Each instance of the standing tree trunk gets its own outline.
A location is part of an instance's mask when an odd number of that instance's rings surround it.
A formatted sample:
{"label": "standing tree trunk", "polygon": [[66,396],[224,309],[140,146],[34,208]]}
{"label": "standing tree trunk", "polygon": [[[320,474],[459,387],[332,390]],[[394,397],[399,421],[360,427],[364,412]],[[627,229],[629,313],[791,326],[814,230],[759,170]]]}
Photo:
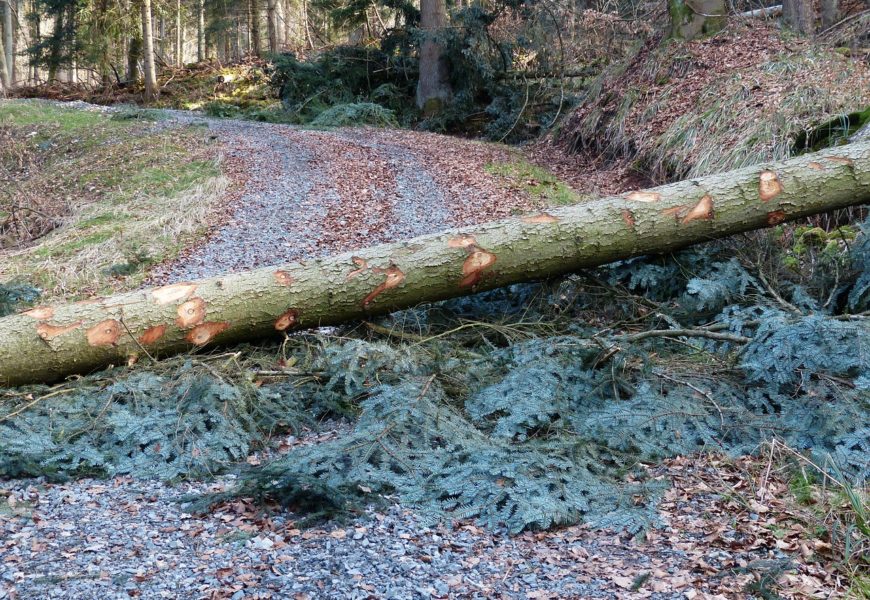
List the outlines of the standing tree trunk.
{"label": "standing tree trunk", "polygon": [[253,54],[259,57],[262,53],[260,35],[260,9],[259,0],[250,0],[249,4],[250,12],[250,49]]}
{"label": "standing tree trunk", "polygon": [[155,98],[157,91],[157,84],[154,54],[152,22],[151,9],[151,0],[141,0],[142,40],[143,40],[144,66],[145,100],[150,101]]}
{"label": "standing tree trunk", "polygon": [[838,22],[840,17],[838,0],[821,0],[821,29],[826,30],[828,29]]}
{"label": "standing tree trunk", "polygon": [[177,67],[183,67],[183,37],[182,14],[182,9],[181,0],[176,0],[176,28],[175,32],[176,36],[175,43],[175,63]]}
{"label": "standing tree trunk", "polygon": [[812,35],[815,30],[815,15],[812,0],[783,0],[783,20],[788,27],[799,34],[806,35]]}
{"label": "standing tree trunk", "polygon": [[204,0],[197,0],[197,61],[202,62],[205,58],[205,9]]}
{"label": "standing tree trunk", "polygon": [[333,324],[524,281],[540,279],[639,255],[663,252],[821,212],[870,202],[870,141],[866,141],[759,167],[752,167],[570,206],[533,215],[470,226],[330,257],[123,294],[71,304],[38,307],[0,319],[0,386],[56,380],[72,373],[85,373],[109,364],[124,365],[144,358],[194,350],[205,345],[280,336],[297,328]]}
{"label": "standing tree trunk", "polygon": [[49,41],[48,70],[48,83],[56,82],[59,67],[61,60],[64,20],[64,10],[58,10],[55,15],[54,26],[53,33]]}
{"label": "standing tree trunk", "polygon": [[77,23],[76,4],[71,2],[68,9],[69,13],[67,20],[68,24],[68,37],[70,41],[70,61],[68,75],[68,83],[75,85],[78,83],[78,67],[76,45],[77,47]]}
{"label": "standing tree trunk", "polygon": [[269,52],[277,55],[279,48],[277,14],[277,8],[278,0],[267,0],[267,23],[269,47]]}
{"label": "standing tree trunk", "polygon": [[5,92],[6,89],[10,88],[9,75],[6,60],[6,53],[2,47],[2,43],[0,43],[0,92]]}
{"label": "standing tree trunk", "polygon": [[291,22],[290,13],[291,15],[291,0],[282,0],[280,4],[281,44],[285,47],[290,46],[292,37]]}
{"label": "standing tree trunk", "polygon": [[10,88],[15,85],[15,20],[13,12],[12,0],[1,0],[3,11],[3,46],[6,80],[6,86]]}
{"label": "standing tree trunk", "polygon": [[109,8],[108,4],[108,0],[98,0],[95,7],[96,13],[94,27],[94,32],[98,38],[96,41],[97,49],[97,64],[95,65],[104,89],[111,85],[111,71],[110,38],[108,32],[110,25],[108,13]]}
{"label": "standing tree trunk", "polygon": [[726,25],[727,11],[725,0],[669,0],[668,4],[671,21],[671,38],[690,40],[703,36],[710,35],[719,31]]}
{"label": "standing tree trunk", "polygon": [[424,36],[419,53],[419,76],[416,97],[417,104],[425,116],[433,116],[442,112],[452,96],[448,67],[443,52],[443,46],[440,38],[443,34],[448,22],[446,4],[445,0],[421,0],[421,13],[420,28]]}
{"label": "standing tree trunk", "polygon": [[139,35],[129,38],[127,52],[127,71],[126,75],[128,81],[133,82],[137,81],[139,76],[139,62],[142,51],[142,39]]}
{"label": "standing tree trunk", "polygon": [[314,44],[312,35],[311,31],[309,14],[308,7],[308,0],[301,0],[302,8],[302,17],[306,38],[308,49],[314,49]]}

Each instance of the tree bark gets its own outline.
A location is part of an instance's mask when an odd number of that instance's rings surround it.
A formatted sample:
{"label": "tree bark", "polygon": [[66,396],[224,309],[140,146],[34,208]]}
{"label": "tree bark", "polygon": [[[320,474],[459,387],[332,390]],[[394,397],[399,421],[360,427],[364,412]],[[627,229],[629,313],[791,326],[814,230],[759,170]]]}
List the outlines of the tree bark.
{"label": "tree bark", "polygon": [[448,67],[444,56],[443,44],[438,39],[443,33],[448,21],[446,4],[445,0],[421,0],[421,13],[420,28],[424,37],[420,47],[419,56],[419,76],[416,97],[417,105],[423,112],[424,116],[434,116],[441,112],[450,100],[452,93],[449,77]]}
{"label": "tree bark", "polygon": [[4,38],[3,47],[7,87],[13,87],[15,84],[15,55],[14,51],[15,43],[15,21],[13,13],[12,0],[0,0],[3,5],[3,28]]}
{"label": "tree bark", "polygon": [[177,67],[183,67],[183,36],[182,13],[182,9],[181,0],[176,0],[176,28],[175,32],[176,36],[175,43],[175,63]]}
{"label": "tree bark", "polygon": [[314,49],[315,46],[313,40],[310,21],[308,8],[308,4],[307,0],[301,0],[302,8],[302,16],[308,49]]}
{"label": "tree bark", "polygon": [[0,384],[11,385],[52,381],[74,373],[85,373],[107,365],[121,365],[152,356],[164,356],[205,346],[280,336],[293,329],[333,324],[515,283],[557,275],[638,255],[663,252],[829,210],[870,202],[870,144],[869,140],[777,163],[729,172],[551,210],[544,213],[461,228],[335,256],[69,304],[38,307],[0,320]]}
{"label": "tree bark", "polygon": [[815,13],[813,7],[812,0],[783,0],[783,20],[788,27],[794,31],[803,35],[810,35],[814,33]]}
{"label": "tree bark", "polygon": [[61,59],[64,22],[64,10],[59,10],[54,14],[53,34],[49,42],[49,55],[48,60],[49,64],[48,71],[48,83],[54,83],[57,79],[57,75]]}
{"label": "tree bark", "polygon": [[838,0],[821,0],[821,30],[824,31],[831,27],[839,21],[840,16]]}
{"label": "tree bark", "polygon": [[250,49],[253,54],[257,56],[261,56],[260,29],[260,9],[259,0],[250,0]]}
{"label": "tree bark", "polygon": [[8,71],[6,61],[6,56],[4,51],[2,47],[0,47],[0,92],[4,92],[9,86],[9,82]]}
{"label": "tree bark", "polygon": [[277,54],[279,48],[277,14],[277,8],[278,0],[267,0],[267,27],[269,47],[269,52],[273,54]]}
{"label": "tree bark", "polygon": [[127,71],[126,73],[128,81],[135,82],[139,76],[139,61],[142,49],[142,40],[140,36],[135,36],[128,39],[127,58]]}
{"label": "tree bark", "polygon": [[204,0],[197,0],[197,61],[202,62],[205,58],[205,11]]}
{"label": "tree bark", "polygon": [[671,20],[671,38],[690,40],[703,36],[710,35],[719,31],[725,26],[727,18],[727,9],[725,0],[669,0],[668,4]]}
{"label": "tree bark", "polygon": [[154,55],[151,7],[151,0],[141,0],[142,37],[143,41],[144,66],[145,100],[150,101],[154,99],[157,91],[157,82]]}

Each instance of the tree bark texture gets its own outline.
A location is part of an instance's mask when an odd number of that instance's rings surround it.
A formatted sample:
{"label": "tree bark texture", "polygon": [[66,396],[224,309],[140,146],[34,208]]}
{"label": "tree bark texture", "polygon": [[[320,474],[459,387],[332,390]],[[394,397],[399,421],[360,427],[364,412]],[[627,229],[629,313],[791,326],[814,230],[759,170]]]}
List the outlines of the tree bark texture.
{"label": "tree bark texture", "polygon": [[262,53],[260,38],[260,7],[259,0],[250,0],[249,9],[250,7],[250,49],[253,54],[259,57]]}
{"label": "tree bark texture", "polygon": [[182,9],[181,0],[176,0],[175,45],[175,65],[178,67],[183,67],[183,36],[182,13]]}
{"label": "tree bark texture", "polygon": [[197,0],[197,61],[202,62],[205,58],[205,11],[204,0]]}
{"label": "tree bark texture", "polygon": [[14,51],[15,47],[15,20],[13,12],[12,0],[0,0],[2,4],[3,14],[3,32],[4,34],[3,47],[7,86],[12,88],[15,84],[15,55]]}
{"label": "tree bark texture", "polygon": [[826,30],[838,22],[840,17],[838,0],[821,0],[821,30]]}
{"label": "tree bark texture", "polygon": [[794,31],[803,35],[811,35],[814,33],[815,15],[812,0],[783,0],[783,19],[786,25]]}
{"label": "tree bark texture", "polygon": [[5,55],[2,48],[0,48],[0,92],[4,92],[9,86],[8,78],[8,74]]}
{"label": "tree bark texture", "polygon": [[725,0],[669,0],[668,4],[671,20],[671,38],[690,40],[715,33],[724,28],[727,18],[727,9]]}
{"label": "tree bark texture", "polygon": [[445,59],[443,46],[439,39],[448,23],[447,9],[445,0],[421,0],[421,14],[420,27],[424,36],[419,53],[419,76],[416,97],[417,105],[423,112],[425,116],[432,116],[441,112],[452,96],[448,67]]}
{"label": "tree bark texture", "polygon": [[273,54],[277,54],[279,47],[277,13],[278,0],[267,0],[267,27],[269,47],[269,52]]}
{"label": "tree bark texture", "polygon": [[150,100],[154,99],[157,91],[157,84],[155,63],[154,56],[153,33],[151,9],[151,0],[141,0],[142,39],[143,39],[145,99]]}
{"label": "tree bark texture", "polygon": [[68,375],[209,346],[279,336],[292,330],[337,323],[515,283],[543,278],[644,254],[659,253],[825,211],[870,202],[870,140],[773,164],[748,168],[549,210],[541,213],[456,229],[334,256],[68,304],[42,306],[0,319],[0,386],[53,381]]}

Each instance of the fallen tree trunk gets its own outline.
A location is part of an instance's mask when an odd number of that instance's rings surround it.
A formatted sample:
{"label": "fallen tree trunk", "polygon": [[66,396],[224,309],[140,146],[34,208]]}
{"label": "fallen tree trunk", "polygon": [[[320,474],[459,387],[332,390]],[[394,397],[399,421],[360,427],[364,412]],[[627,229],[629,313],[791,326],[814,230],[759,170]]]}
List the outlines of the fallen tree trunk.
{"label": "fallen tree trunk", "polygon": [[783,4],[756,9],[738,13],[736,16],[748,18],[770,18],[782,15],[783,9]]}
{"label": "fallen tree trunk", "polygon": [[130,362],[149,356],[164,356],[205,346],[271,337],[300,328],[337,323],[518,282],[543,278],[642,254],[662,252],[828,210],[870,202],[870,142],[862,142],[770,165],[748,168],[551,210],[543,213],[467,227],[326,258],[178,284],[76,303],[40,307],[0,319],[0,384],[10,385],[57,380],[67,375]]}

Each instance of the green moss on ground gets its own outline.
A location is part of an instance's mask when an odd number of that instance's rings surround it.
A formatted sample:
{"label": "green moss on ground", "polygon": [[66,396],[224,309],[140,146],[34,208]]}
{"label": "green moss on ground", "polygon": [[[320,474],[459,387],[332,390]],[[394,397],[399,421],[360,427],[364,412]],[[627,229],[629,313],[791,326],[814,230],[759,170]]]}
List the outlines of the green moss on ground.
{"label": "green moss on ground", "polygon": [[491,174],[505,179],[513,186],[525,191],[535,198],[549,205],[566,205],[575,204],[588,198],[579,193],[547,170],[523,160],[517,160],[516,162],[506,163],[494,163],[486,166],[486,171]]}

